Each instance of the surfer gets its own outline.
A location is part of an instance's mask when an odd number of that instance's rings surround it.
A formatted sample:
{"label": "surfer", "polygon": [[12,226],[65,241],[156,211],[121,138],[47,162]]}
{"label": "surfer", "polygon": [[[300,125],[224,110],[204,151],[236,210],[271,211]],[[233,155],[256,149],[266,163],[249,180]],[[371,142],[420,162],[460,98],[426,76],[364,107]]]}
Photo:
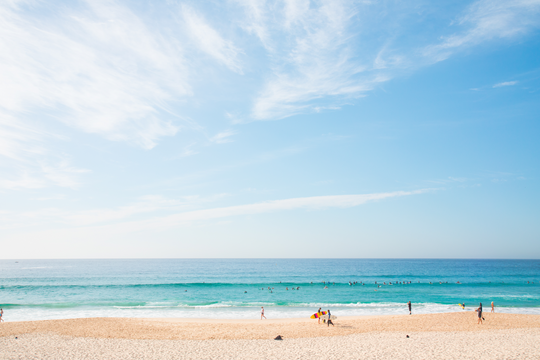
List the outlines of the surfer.
{"label": "surfer", "polygon": [[261,321],[264,317],[265,320],[266,318],[264,314],[264,307],[261,307]]}
{"label": "surfer", "polygon": [[411,309],[411,301],[408,302],[408,308],[410,316],[412,314]]}
{"label": "surfer", "polygon": [[328,316],[327,323],[328,328],[331,323],[334,327],[334,325],[331,319],[331,313],[329,309],[328,308],[327,313]]}
{"label": "surfer", "polygon": [[318,318],[317,316],[318,322],[318,324],[320,324],[320,320],[322,313],[321,308],[319,308],[317,312]]}

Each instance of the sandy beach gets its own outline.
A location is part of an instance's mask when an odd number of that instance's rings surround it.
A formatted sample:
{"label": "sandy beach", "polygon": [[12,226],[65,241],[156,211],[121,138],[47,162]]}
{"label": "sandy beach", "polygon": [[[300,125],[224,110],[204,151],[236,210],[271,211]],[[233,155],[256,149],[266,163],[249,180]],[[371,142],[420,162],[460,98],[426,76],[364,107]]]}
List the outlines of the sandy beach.
{"label": "sandy beach", "polygon": [[[477,319],[475,312],[461,312],[444,314],[356,317],[339,317],[335,327],[318,324],[314,319],[242,320],[98,318],[1,323],[0,328],[0,359],[102,359],[107,358],[174,359],[178,358],[193,359],[217,358],[228,359],[252,359],[256,358],[297,359],[321,357],[345,359],[464,359],[540,359],[540,315],[498,314],[485,313],[483,325],[476,325]],[[279,341],[272,340],[279,334],[285,340]]]}

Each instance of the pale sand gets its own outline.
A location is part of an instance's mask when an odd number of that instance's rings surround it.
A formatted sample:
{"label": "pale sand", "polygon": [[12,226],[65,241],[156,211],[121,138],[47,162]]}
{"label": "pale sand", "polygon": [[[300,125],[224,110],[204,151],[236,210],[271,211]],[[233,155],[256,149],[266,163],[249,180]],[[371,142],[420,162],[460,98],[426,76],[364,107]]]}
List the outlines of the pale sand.
{"label": "pale sand", "polygon": [[[7,359],[236,359],[302,359],[319,358],[344,359],[540,359],[540,316],[532,315],[496,314],[485,313],[484,325],[476,325],[477,318],[474,312],[441,314],[338,318],[335,327],[328,327],[309,319],[253,320],[135,319],[117,318],[103,318],[4,323],[0,324],[0,359]],[[283,341],[270,340],[279,334],[283,336]]]}

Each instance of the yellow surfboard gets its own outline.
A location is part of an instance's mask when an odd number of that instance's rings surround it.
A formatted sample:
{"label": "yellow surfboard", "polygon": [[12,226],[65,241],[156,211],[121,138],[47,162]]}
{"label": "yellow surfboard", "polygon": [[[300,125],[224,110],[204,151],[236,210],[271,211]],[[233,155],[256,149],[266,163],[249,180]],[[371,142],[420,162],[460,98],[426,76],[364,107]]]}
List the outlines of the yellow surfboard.
{"label": "yellow surfboard", "polygon": [[[312,319],[317,319],[319,317],[318,313],[316,313],[312,315],[311,318]],[[321,313],[322,315],[326,315],[327,313],[326,311],[322,311]]]}

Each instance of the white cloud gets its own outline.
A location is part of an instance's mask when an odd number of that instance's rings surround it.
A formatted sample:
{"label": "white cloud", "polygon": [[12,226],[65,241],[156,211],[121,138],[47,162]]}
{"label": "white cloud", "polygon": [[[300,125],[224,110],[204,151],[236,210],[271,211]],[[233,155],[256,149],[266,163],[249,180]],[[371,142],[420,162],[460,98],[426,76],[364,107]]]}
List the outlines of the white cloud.
{"label": "white cloud", "polygon": [[193,9],[186,5],[183,5],[182,10],[183,18],[190,34],[195,40],[200,49],[222,63],[233,71],[242,74],[242,69],[238,60],[238,56],[241,51],[230,41],[226,40],[198,14]]}
{"label": "white cloud", "polygon": [[[257,120],[276,119],[319,109],[337,107],[347,98],[361,97],[378,83],[388,81],[388,77],[381,74],[370,74],[360,75],[368,69],[353,59],[355,55],[352,49],[354,35],[349,28],[356,11],[352,3],[340,1],[322,1],[319,6],[311,7],[307,1],[286,1],[281,13],[283,21],[274,22],[273,17],[257,16],[261,19],[269,18],[268,23],[257,26],[267,26],[264,34],[272,33],[276,38],[271,44],[266,35],[264,41],[274,63],[272,74],[266,82],[255,101],[252,111],[252,117]],[[274,10],[258,6],[256,14]],[[253,12],[253,5],[247,6],[249,11]],[[330,102],[330,104],[321,105],[321,101]]]}
{"label": "white cloud", "polygon": [[39,2],[35,8],[0,6],[0,48],[11,50],[0,52],[0,116],[11,115],[20,124],[31,115],[42,113],[50,119],[56,119],[72,127],[113,140],[130,142],[146,148],[152,148],[159,137],[174,135],[179,129],[173,122],[178,118],[168,113],[167,103],[191,94],[180,49],[176,43],[164,41],[158,32],[150,29],[135,15],[125,7],[99,1],[87,1],[85,10],[77,11],[72,9],[49,7],[50,16],[45,18],[39,14]]}
{"label": "white cloud", "polygon": [[513,1],[501,0],[481,0],[474,3],[468,7],[463,16],[459,18],[455,25],[459,27],[464,27],[464,30],[447,37],[443,37],[440,43],[426,48],[424,54],[431,58],[434,62],[444,60],[450,56],[456,51],[461,48],[473,46],[489,40],[511,38],[528,32],[532,29],[540,27],[539,17],[540,13],[540,0],[517,0]]}
{"label": "white cloud", "polygon": [[509,82],[504,82],[498,83],[494,85],[493,84],[493,88],[503,87],[508,86],[512,86],[517,84],[519,82],[517,81],[507,81]]}
{"label": "white cloud", "polygon": [[0,227],[5,229],[21,227],[27,227],[46,224],[58,224],[70,226],[86,226],[124,220],[140,214],[150,213],[163,210],[173,211],[192,206],[197,203],[205,201],[196,197],[177,199],[169,199],[159,196],[150,195],[142,197],[133,203],[115,208],[104,208],[74,211],[67,211],[56,208],[47,208],[17,213],[14,212],[4,211],[4,215],[0,221]]}
{"label": "white cloud", "polygon": [[267,5],[266,0],[233,0],[244,8],[245,12],[243,19],[240,23],[241,27],[248,32],[256,35],[266,49],[271,50],[271,37],[265,24],[268,20],[267,13]]}
{"label": "white cloud", "polygon": [[228,131],[221,132],[217,134],[211,138],[210,139],[211,142],[218,144],[228,143],[233,141],[230,137],[237,133],[236,132],[231,130],[226,130]]}
{"label": "white cloud", "polygon": [[[66,211],[54,208],[49,208],[17,213],[0,210],[3,215],[0,219],[0,229],[25,228],[53,224],[72,227],[103,226],[114,227],[118,229],[130,229],[165,228],[202,221],[245,215],[254,215],[280,211],[286,211],[298,209],[311,210],[320,210],[332,208],[348,208],[358,206],[366,203],[390,198],[407,196],[425,193],[432,189],[423,189],[414,191],[400,191],[384,193],[353,195],[319,196],[269,201],[251,204],[198,210],[187,210],[224,197],[228,194],[220,194],[209,198],[192,197],[177,199],[168,199],[161,196],[147,196],[132,204],[110,209],[105,208],[79,211]],[[157,213],[166,211],[174,214],[157,216],[135,221],[130,221],[135,216],[143,214]],[[176,212],[180,210],[186,210],[182,212]],[[110,225],[102,225],[110,222]]]}
{"label": "white cloud", "polygon": [[71,166],[69,156],[51,153],[44,144],[46,140],[62,140],[62,137],[47,132],[39,127],[17,121],[9,116],[0,116],[0,189],[35,189],[53,186],[76,188],[80,185],[79,174],[89,171]]}
{"label": "white cloud", "polygon": [[162,226],[171,226],[184,223],[243,215],[252,215],[278,211],[282,211],[298,209],[319,210],[330,208],[347,208],[357,206],[368,202],[380,200],[388,198],[399,197],[424,193],[430,190],[419,190],[415,191],[401,191],[385,193],[354,195],[319,196],[313,197],[295,198],[263,202],[252,204],[185,212],[164,217],[160,219],[152,220],[147,220],[153,223],[158,223]]}
{"label": "white cloud", "polygon": [[[0,177],[0,188],[39,188],[53,185],[73,188],[79,185],[78,176],[85,171],[69,165],[69,156],[52,149],[52,141],[62,137],[44,130],[50,128],[53,122],[58,121],[74,129],[99,135],[109,140],[126,142],[148,149],[153,148],[161,137],[174,135],[179,129],[180,117],[171,112],[170,104],[191,95],[186,65],[176,39],[164,36],[155,28],[151,28],[126,7],[110,2],[96,0],[79,3],[80,7],[20,1],[0,4],[0,49],[10,49],[0,52],[0,156],[5,158],[0,163],[4,168]],[[47,15],[42,14],[45,6]]]}

